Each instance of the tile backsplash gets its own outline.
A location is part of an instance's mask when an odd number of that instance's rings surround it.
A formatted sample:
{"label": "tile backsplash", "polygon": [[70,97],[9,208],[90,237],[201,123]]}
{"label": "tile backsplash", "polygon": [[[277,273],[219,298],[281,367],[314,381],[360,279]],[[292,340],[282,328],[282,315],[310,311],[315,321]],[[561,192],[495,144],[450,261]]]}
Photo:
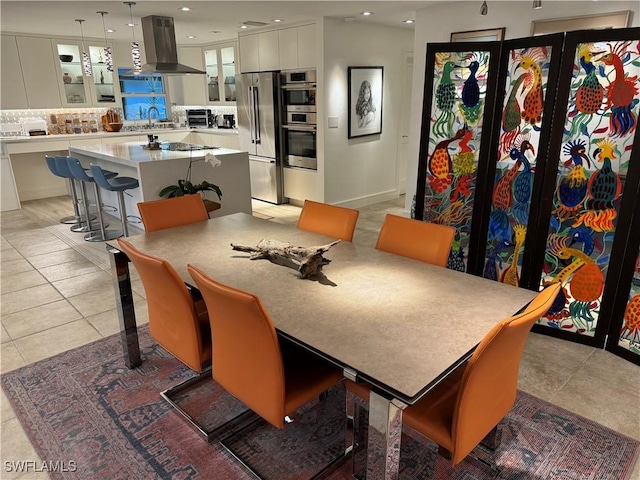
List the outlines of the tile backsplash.
{"label": "tile backsplash", "polygon": [[[98,131],[102,130],[100,118],[108,110],[116,111],[122,118],[122,108],[109,108],[76,108],[36,109],[0,110],[0,136],[18,136],[25,135],[23,125],[33,120],[44,120],[47,124],[49,134],[68,133],[61,130],[59,126],[64,124],[67,118],[81,125],[85,124],[89,126],[89,131]],[[186,110],[208,108],[216,115],[231,114],[237,117],[237,108],[233,106],[186,105],[171,105],[171,121],[177,126],[181,127],[186,126]],[[135,128],[136,122],[126,122],[124,129]],[[81,129],[78,133],[88,133]],[[52,123],[55,119],[56,124]]]}

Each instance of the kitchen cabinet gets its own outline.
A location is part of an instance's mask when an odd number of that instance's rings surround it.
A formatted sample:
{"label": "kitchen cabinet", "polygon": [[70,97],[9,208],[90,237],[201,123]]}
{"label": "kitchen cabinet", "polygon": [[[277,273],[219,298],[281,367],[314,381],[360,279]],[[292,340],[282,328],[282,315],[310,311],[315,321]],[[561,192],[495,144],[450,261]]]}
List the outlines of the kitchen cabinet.
{"label": "kitchen cabinet", "polygon": [[315,24],[283,29],[278,31],[279,41],[279,57],[280,69],[285,70],[303,68],[316,68],[316,28]]}
{"label": "kitchen cabinet", "polygon": [[[62,107],[58,83],[55,79],[59,78],[54,60],[54,54],[50,39],[46,38],[16,36],[16,40],[26,95],[29,108],[58,108]],[[4,57],[3,59],[3,71],[4,69]]]}
{"label": "kitchen cabinet", "polygon": [[207,103],[214,105],[235,105],[236,99],[235,81],[237,50],[237,42],[218,44],[203,48],[206,77]]}
{"label": "kitchen cabinet", "polygon": [[[202,75],[195,74],[193,75],[170,76],[171,85],[170,90],[172,94],[172,101],[177,104],[194,105],[202,105],[206,103],[206,97],[205,82]],[[179,57],[179,62],[183,64],[200,70],[204,70],[204,60],[201,47],[182,46],[178,47]]]}
{"label": "kitchen cabinet", "polygon": [[188,141],[193,144],[202,145],[214,146],[236,150],[240,150],[239,139],[237,134],[223,133],[215,129],[210,129],[212,130],[191,132]]}
{"label": "kitchen cabinet", "polygon": [[88,46],[88,51],[91,63],[92,71],[92,77],[85,77],[85,81],[90,80],[90,85],[91,101],[94,106],[101,106],[106,107],[115,106],[120,104],[120,97],[119,84],[115,62],[113,66],[113,72],[108,71],[105,61],[105,50],[103,46]]}
{"label": "kitchen cabinet", "polygon": [[52,42],[56,60],[58,82],[63,106],[72,107],[85,107],[89,106],[102,107],[114,106],[120,102],[120,95],[117,76],[116,72],[109,72],[105,60],[104,46],[85,46],[89,58],[91,75],[85,75],[82,62],[82,43],[70,41],[59,41],[54,39]]}
{"label": "kitchen cabinet", "polygon": [[253,72],[275,70],[280,70],[278,31],[269,31],[255,34],[240,36],[239,41],[241,72]]}
{"label": "kitchen cabinet", "polygon": [[91,106],[89,84],[85,82],[85,77],[83,72],[82,55],[82,47],[80,42],[67,41],[61,42],[52,39],[57,72],[56,77],[59,88],[62,105],[66,107],[86,107]]}
{"label": "kitchen cabinet", "polygon": [[317,171],[299,168],[283,168],[284,180],[284,197],[302,202],[306,199],[320,202],[324,201],[324,198],[321,185],[318,181],[318,175]]}
{"label": "kitchen cabinet", "polygon": [[2,109],[21,109],[28,108],[27,98],[22,71],[20,64],[17,41],[15,36],[2,35],[0,43],[1,48],[2,66],[0,70],[1,76],[0,80],[1,84],[1,93],[0,100]]}

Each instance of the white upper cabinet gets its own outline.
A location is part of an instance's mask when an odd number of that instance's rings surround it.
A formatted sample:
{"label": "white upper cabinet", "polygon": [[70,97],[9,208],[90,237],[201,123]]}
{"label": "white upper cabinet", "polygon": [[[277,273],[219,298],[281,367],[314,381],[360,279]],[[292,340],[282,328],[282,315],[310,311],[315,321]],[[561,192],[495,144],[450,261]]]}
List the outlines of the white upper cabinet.
{"label": "white upper cabinet", "polygon": [[315,24],[278,30],[279,38],[280,69],[287,70],[301,68],[316,68],[316,28]]}
{"label": "white upper cabinet", "polygon": [[[16,40],[26,95],[29,108],[58,108],[62,106],[59,88],[56,64],[51,40],[47,38],[27,37],[17,36]],[[4,57],[3,59],[3,71],[4,69]]]}
{"label": "white upper cabinet", "polygon": [[239,38],[241,72],[250,72],[276,70],[280,69],[278,41],[278,31],[269,31],[260,33],[241,36]]}
{"label": "white upper cabinet", "polygon": [[206,77],[207,103],[214,105],[235,105],[236,99],[235,78],[236,70],[237,46],[236,42],[211,45],[203,48],[203,53],[205,64]]}
{"label": "white upper cabinet", "polygon": [[27,98],[17,45],[16,38],[13,36],[1,35],[1,52],[2,64],[0,82],[1,90],[0,95],[1,109],[23,109],[28,108]]}
{"label": "white upper cabinet", "polygon": [[297,68],[315,68],[317,65],[317,53],[316,30],[316,24],[313,24],[297,27],[297,32],[298,48],[297,52],[298,58],[298,63]]}
{"label": "white upper cabinet", "polygon": [[88,57],[90,75],[86,74],[83,65],[83,48],[82,43],[71,41],[54,39],[52,43],[57,66],[60,92],[63,106],[72,107],[84,107],[88,106],[101,107],[114,107],[120,105],[120,94],[116,62],[113,58],[113,71],[108,71],[106,54],[104,45],[93,45],[85,42],[84,51]]}
{"label": "white upper cabinet", "polygon": [[241,66],[241,72],[251,72],[260,71],[259,53],[258,44],[258,35],[256,34],[239,36],[240,64]]}
{"label": "white upper cabinet", "polygon": [[263,71],[276,70],[280,69],[279,60],[279,52],[278,31],[262,32],[258,34],[258,46],[260,65],[260,70]]}
{"label": "white upper cabinet", "polygon": [[316,44],[316,24],[297,26],[253,34],[239,36],[240,54],[240,66],[242,72],[247,72],[277,70],[287,70],[301,68],[315,68],[317,63]]}
{"label": "white upper cabinet", "polygon": [[297,28],[293,28],[287,28],[278,31],[279,47],[279,55],[280,69],[285,70],[298,68],[298,33]]}
{"label": "white upper cabinet", "polygon": [[[188,75],[170,76],[169,78],[177,84],[181,83],[182,89],[183,103],[187,105],[204,105],[206,102],[206,84],[205,75],[196,74]],[[178,47],[179,55],[179,62],[190,67],[204,71],[204,60],[201,47],[182,46]]]}
{"label": "white upper cabinet", "polygon": [[56,63],[57,75],[54,77],[57,79],[63,106],[68,107],[84,107],[91,106],[91,94],[89,88],[89,84],[85,82],[85,76],[83,70],[82,47],[81,43],[67,40],[59,41],[53,40],[53,47]]}

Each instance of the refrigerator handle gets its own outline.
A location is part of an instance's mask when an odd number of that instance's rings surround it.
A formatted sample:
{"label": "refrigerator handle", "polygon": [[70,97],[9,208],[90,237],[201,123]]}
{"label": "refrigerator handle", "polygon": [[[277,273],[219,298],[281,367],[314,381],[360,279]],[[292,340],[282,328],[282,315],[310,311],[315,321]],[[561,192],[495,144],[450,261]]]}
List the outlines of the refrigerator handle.
{"label": "refrigerator handle", "polygon": [[255,87],[253,86],[248,86],[249,111],[249,125],[251,142],[252,144],[256,143],[255,140],[255,133],[254,129],[255,125],[255,113],[256,109],[254,103],[254,98],[253,91]]}
{"label": "refrigerator handle", "polygon": [[260,129],[259,108],[258,88],[254,87],[253,93],[254,97],[253,96],[254,111],[253,113],[254,117],[254,121],[255,141],[256,145],[261,143]]}

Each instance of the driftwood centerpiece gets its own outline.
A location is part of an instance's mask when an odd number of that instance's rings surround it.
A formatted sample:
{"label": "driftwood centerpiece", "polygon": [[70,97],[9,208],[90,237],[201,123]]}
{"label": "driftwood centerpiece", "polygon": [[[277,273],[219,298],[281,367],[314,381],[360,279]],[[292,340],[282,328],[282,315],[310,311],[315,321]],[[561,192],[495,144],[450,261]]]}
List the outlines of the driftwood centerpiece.
{"label": "driftwood centerpiece", "polygon": [[255,247],[235,244],[231,244],[232,250],[247,252],[251,253],[250,260],[263,259],[275,260],[282,258],[293,260],[298,266],[298,271],[303,279],[309,278],[320,273],[323,266],[329,264],[331,260],[324,258],[323,254],[333,246],[340,242],[340,239],[326,245],[306,247],[296,246],[289,243],[270,239],[261,239]]}

